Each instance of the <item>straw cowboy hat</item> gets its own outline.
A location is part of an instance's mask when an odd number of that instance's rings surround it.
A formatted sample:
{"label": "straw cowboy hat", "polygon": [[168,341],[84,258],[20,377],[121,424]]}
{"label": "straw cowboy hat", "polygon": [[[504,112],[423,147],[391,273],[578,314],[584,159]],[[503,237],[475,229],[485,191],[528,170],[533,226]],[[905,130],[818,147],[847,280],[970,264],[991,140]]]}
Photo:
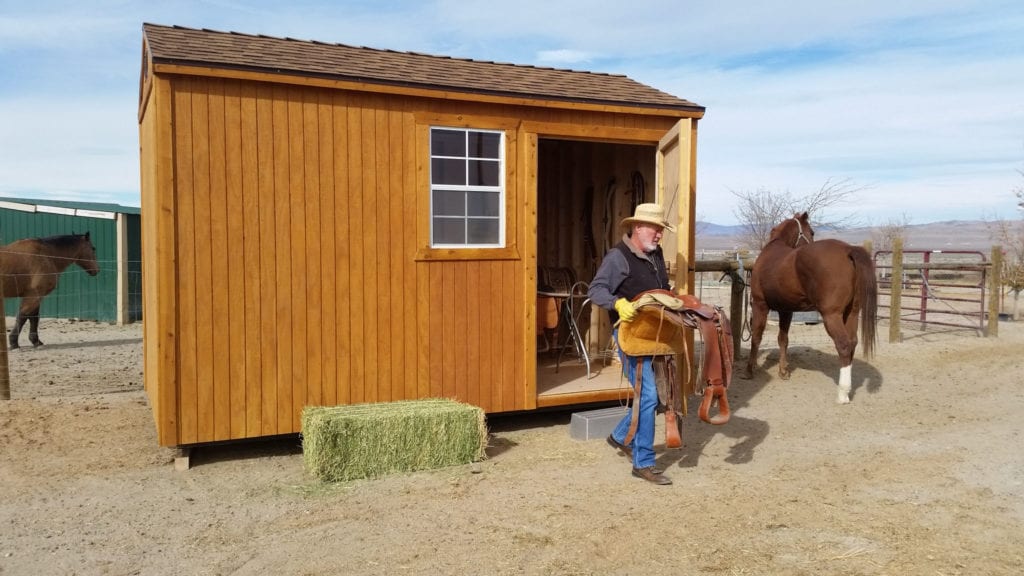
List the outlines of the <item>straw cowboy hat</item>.
{"label": "straw cowboy hat", "polygon": [[656,225],[664,228],[672,232],[676,230],[666,219],[664,210],[659,204],[653,203],[644,203],[637,205],[633,216],[625,218],[620,222],[620,227],[624,228],[628,228],[637,223],[646,223]]}

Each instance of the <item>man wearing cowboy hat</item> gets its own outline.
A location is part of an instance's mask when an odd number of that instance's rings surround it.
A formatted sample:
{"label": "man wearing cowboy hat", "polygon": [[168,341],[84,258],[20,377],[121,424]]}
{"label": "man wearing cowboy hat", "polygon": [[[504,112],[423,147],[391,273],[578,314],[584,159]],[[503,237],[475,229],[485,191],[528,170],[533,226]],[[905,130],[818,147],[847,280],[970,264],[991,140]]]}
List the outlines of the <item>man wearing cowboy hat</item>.
{"label": "man wearing cowboy hat", "polygon": [[[664,210],[659,204],[645,203],[637,205],[633,216],[622,219],[620,226],[624,231],[621,241],[606,254],[590,286],[588,295],[592,302],[608,310],[613,327],[613,336],[618,343],[618,322],[631,322],[638,313],[631,302],[641,292],[654,289],[669,289],[668,273],[660,243],[664,230],[675,230],[666,220]],[[653,448],[656,410],[659,402],[653,362],[642,362],[640,398],[633,398],[639,404],[638,417],[635,435],[628,445],[623,443],[629,432],[632,416],[628,412],[607,439],[609,444],[631,457],[633,466],[632,475],[659,485],[671,484],[671,480],[655,465],[655,456]],[[625,355],[620,349],[623,367],[631,384],[635,382],[638,357]]]}

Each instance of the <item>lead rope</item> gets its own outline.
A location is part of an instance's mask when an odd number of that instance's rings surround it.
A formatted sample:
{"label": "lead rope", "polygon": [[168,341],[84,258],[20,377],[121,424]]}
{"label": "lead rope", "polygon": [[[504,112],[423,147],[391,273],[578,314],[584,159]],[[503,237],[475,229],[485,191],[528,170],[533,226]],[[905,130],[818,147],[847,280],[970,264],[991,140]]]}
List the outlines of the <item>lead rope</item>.
{"label": "lead rope", "polygon": [[[749,341],[751,337],[751,333],[749,311],[750,303],[749,284],[749,280],[744,280],[744,289],[743,306],[741,326],[741,341]],[[737,276],[741,278],[750,276],[745,269],[739,252],[736,252],[736,258],[738,266]]]}

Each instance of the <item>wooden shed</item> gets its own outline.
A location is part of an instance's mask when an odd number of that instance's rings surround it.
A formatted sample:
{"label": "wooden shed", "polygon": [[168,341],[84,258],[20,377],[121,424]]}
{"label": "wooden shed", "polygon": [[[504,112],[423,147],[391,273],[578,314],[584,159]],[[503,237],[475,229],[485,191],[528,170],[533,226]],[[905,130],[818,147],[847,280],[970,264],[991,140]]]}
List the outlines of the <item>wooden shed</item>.
{"label": "wooden shed", "polygon": [[606,313],[571,300],[586,339],[592,374],[565,346],[561,334],[547,353],[538,342],[537,289],[548,279],[589,282],[605,250],[621,236],[615,224],[640,200],[665,203],[680,232],[663,240],[677,286],[692,288],[696,133],[704,108],[622,76],[451,58],[292,39],[144,24],[139,99],[145,323],[145,383],[162,446],[181,446],[299,432],[302,407],[433,397],[455,398],[497,413],[625,399],[629,388],[602,356],[610,335]]}

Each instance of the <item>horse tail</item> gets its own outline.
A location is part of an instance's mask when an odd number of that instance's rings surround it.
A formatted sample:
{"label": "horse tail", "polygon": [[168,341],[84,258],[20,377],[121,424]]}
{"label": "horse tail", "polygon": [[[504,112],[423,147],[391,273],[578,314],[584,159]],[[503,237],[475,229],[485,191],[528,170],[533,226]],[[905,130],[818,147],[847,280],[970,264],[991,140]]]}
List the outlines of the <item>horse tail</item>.
{"label": "horse tail", "polygon": [[857,280],[857,287],[861,304],[861,330],[863,337],[863,348],[865,357],[872,358],[876,341],[877,301],[877,283],[873,261],[867,250],[858,246],[853,246],[850,255],[854,264]]}

